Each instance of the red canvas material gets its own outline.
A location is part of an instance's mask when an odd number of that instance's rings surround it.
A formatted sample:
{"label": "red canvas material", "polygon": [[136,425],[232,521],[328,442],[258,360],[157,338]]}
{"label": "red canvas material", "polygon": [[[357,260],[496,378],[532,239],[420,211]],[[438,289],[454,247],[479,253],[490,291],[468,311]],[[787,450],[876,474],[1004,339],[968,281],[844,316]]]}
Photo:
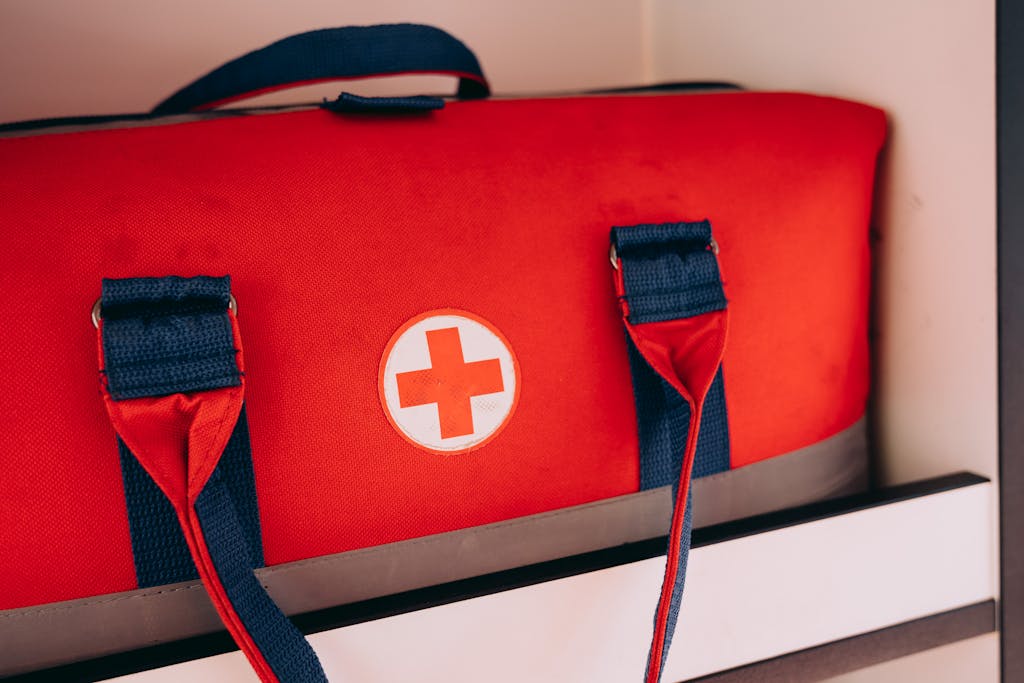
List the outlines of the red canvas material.
{"label": "red canvas material", "polygon": [[[635,492],[638,488],[636,423],[624,335],[607,257],[609,226],[711,219],[731,318],[723,364],[734,468],[789,452],[836,434],[863,416],[868,390],[869,223],[875,160],[884,136],[884,115],[874,108],[835,99],[794,94],[726,93],[694,95],[619,96],[453,102],[429,116],[346,116],[316,110],[0,140],[0,274],[8,323],[0,327],[0,413],[5,416],[2,463],[0,609],[128,590],[136,586],[115,435],[96,384],[95,335],[88,317],[102,278],[230,273],[246,350],[246,400],[266,562],[275,564],[477,525]],[[422,313],[441,309],[467,310],[500,330],[518,360],[522,384],[514,412],[498,435],[481,447],[453,455],[429,454],[398,433],[381,407],[378,382],[382,354],[396,331]]]}

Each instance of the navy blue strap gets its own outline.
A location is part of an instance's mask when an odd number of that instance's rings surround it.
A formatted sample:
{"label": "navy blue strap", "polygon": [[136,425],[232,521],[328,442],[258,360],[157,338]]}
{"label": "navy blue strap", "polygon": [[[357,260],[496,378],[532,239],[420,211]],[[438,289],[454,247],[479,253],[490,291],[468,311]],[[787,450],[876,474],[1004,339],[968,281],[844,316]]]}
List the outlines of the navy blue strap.
{"label": "navy blue strap", "polygon": [[[137,581],[140,588],[160,586],[198,579],[198,574],[171,504],[122,440],[118,437],[118,443]],[[234,506],[244,538],[253,559],[253,567],[264,567],[262,538],[246,412],[243,407],[229,441],[217,466]]]}
{"label": "navy blue strap", "polygon": [[[711,224],[707,220],[693,223],[647,224],[615,229],[612,234],[617,256],[623,263],[622,275],[632,323],[653,322],[688,317],[724,307],[725,302],[717,260],[712,248]],[[640,488],[644,490],[677,483],[683,456],[679,445],[685,443],[689,418],[689,406],[672,386],[647,364],[627,334],[627,342],[637,415],[640,450]],[[730,469],[730,447],[723,374],[720,368],[705,400],[692,476],[697,479]]]}
{"label": "navy blue strap", "polygon": [[376,114],[385,113],[424,113],[440,109],[445,106],[444,98],[428,96],[394,97],[365,97],[342,91],[334,101],[325,100],[320,106],[324,109],[338,113],[372,113]]}
{"label": "navy blue strap", "polygon": [[146,588],[193,580],[199,577],[173,507],[170,502],[119,436],[117,440],[124,489],[135,570],[138,588]]}
{"label": "navy blue strap", "polygon": [[218,466],[195,502],[195,507],[210,556],[226,595],[245,625],[247,632],[281,683],[326,683],[327,679],[316,655],[302,634],[280,610],[268,595],[254,574],[253,569],[261,559],[245,541],[245,532],[223,473]]}
{"label": "navy blue strap", "polygon": [[241,380],[236,360],[231,324],[226,314],[230,301],[229,279],[208,277],[191,278],[167,277],[166,278],[103,279],[100,313],[104,321],[102,342],[108,390],[115,401],[240,385]]}
{"label": "navy blue strap", "polygon": [[[104,322],[103,345],[108,388],[116,399],[167,394],[226,385],[237,386],[240,381],[231,329],[225,315],[230,299],[229,278],[186,278],[169,277],[104,280],[100,309]],[[137,582],[143,588],[197,579],[198,575],[172,505],[119,437],[118,444]],[[262,544],[246,415],[243,408],[217,469],[223,470],[244,528],[246,541],[256,552],[257,566],[263,566]],[[182,339],[189,339],[188,355],[182,355]]]}
{"label": "navy blue strap", "polygon": [[[640,489],[645,490],[676,484],[679,478],[682,454],[681,444],[685,444],[690,416],[689,405],[670,384],[648,365],[627,334],[627,343],[638,426]],[[695,479],[730,470],[730,445],[723,372],[720,368],[705,400],[701,421],[700,432],[692,475]]]}
{"label": "navy blue strap", "polygon": [[[709,222],[702,222],[618,227],[612,229],[614,256],[621,271],[622,291],[630,326],[688,318],[725,309],[726,303]],[[665,640],[654,677],[660,679],[677,621],[683,590],[692,529],[692,496],[679,500],[679,484],[685,474],[682,469],[691,416],[689,403],[642,356],[628,334],[627,341],[637,414],[640,455],[641,489],[672,484],[674,509],[686,505],[680,537],[669,541],[669,553],[676,541],[678,569],[671,589]],[[730,448],[722,371],[719,367],[703,403],[698,440],[690,477],[698,477],[728,470],[730,465]],[[649,661],[648,678],[652,674]]]}
{"label": "navy blue strap", "polygon": [[206,109],[224,102],[282,87],[320,81],[409,73],[451,74],[459,77],[458,97],[465,99],[487,97],[490,93],[489,85],[475,56],[463,43],[441,29],[415,24],[384,25],[322,29],[291,36],[237,58],[217,68],[171,95],[153,109],[153,114],[174,114]]}
{"label": "navy blue strap", "polygon": [[[230,299],[229,278],[167,278],[104,279],[100,309],[104,322],[103,346],[108,389],[117,400],[240,384],[231,327],[225,315]],[[198,575],[172,505],[120,438],[118,444],[138,587],[150,587],[197,579]],[[246,541],[257,549],[262,567],[262,546],[247,425],[243,409],[219,466],[228,470],[246,533]],[[188,339],[187,355],[182,353],[182,339]]]}
{"label": "navy blue strap", "polygon": [[[693,510],[692,495],[688,495],[685,501],[685,518],[679,550],[679,567],[672,590],[665,641],[659,670],[663,672],[671,646],[677,623],[684,591],[685,580],[688,562],[688,556],[692,540],[693,518]],[[673,487],[673,499],[678,505],[677,496],[677,488]]]}
{"label": "navy blue strap", "polygon": [[[230,278],[164,278],[104,280],[101,304],[103,355],[108,391],[116,402],[241,385],[241,381],[229,308]],[[252,571],[264,563],[248,429],[244,405],[215,469],[197,496],[194,509],[215,574],[237,618],[279,681],[327,681],[315,654],[305,639],[270,599]],[[119,443],[139,586],[154,585],[193,578],[197,574],[173,507],[123,441]]]}
{"label": "navy blue strap", "polygon": [[[231,327],[224,315],[229,303],[230,285],[228,278],[169,278],[141,278],[103,281],[100,312],[104,321],[102,342],[108,390],[118,400],[214,387],[224,383],[236,386],[241,382],[235,359]],[[118,445],[137,581],[140,588],[193,580],[199,576],[170,502],[119,436]],[[231,449],[239,468],[248,471],[239,486],[252,488],[252,495],[242,495],[242,501],[255,498],[247,431],[242,417],[231,439],[237,444],[244,441],[244,447]],[[248,525],[257,532],[247,540],[260,545],[258,510],[253,506],[242,506],[255,522]],[[192,340],[188,356],[182,357],[179,341],[184,336]]]}
{"label": "navy blue strap", "polygon": [[680,319],[724,309],[726,305],[709,222],[705,220],[699,222],[660,224],[643,224],[626,228],[613,227],[612,240],[619,259],[630,267],[622,269],[625,293],[629,306],[629,321],[633,324]]}

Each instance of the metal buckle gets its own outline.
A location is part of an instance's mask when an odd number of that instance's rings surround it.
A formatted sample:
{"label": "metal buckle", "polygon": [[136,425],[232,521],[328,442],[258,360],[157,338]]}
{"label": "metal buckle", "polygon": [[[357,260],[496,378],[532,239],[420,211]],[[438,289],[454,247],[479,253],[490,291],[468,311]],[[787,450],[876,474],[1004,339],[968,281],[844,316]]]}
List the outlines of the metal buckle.
{"label": "metal buckle", "polygon": [[[98,298],[92,307],[91,312],[91,317],[93,325],[98,329],[101,318],[101,303],[102,299]],[[233,294],[229,294],[229,310],[237,316],[238,311],[237,302]]]}

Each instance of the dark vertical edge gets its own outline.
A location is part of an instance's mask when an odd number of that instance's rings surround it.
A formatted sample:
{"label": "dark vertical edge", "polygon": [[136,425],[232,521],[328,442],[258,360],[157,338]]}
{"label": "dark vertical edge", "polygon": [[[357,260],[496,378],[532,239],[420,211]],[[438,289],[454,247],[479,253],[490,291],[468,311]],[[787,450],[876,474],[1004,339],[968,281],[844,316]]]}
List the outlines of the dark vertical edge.
{"label": "dark vertical edge", "polygon": [[1024,269],[1021,265],[1024,254],[1024,95],[1024,8],[1018,0],[996,0],[996,32],[998,215],[997,238],[999,366],[999,462],[1001,587],[1000,616],[1002,681],[1024,681],[1024,545],[1019,540],[1024,537]]}

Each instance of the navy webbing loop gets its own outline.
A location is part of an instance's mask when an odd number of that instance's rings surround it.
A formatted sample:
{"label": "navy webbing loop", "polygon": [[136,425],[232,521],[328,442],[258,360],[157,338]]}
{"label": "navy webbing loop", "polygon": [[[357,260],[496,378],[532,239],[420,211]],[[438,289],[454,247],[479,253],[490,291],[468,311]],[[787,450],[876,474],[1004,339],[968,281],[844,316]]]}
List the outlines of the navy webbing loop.
{"label": "navy webbing loop", "polygon": [[226,314],[230,299],[228,278],[199,277],[193,278],[168,277],[162,278],[103,279],[101,311],[104,322],[103,349],[108,390],[115,400],[164,395],[239,385],[240,379],[230,322]]}
{"label": "navy webbing loop", "polygon": [[623,228],[613,228],[612,241],[619,259],[630,264],[629,269],[623,268],[623,280],[630,313],[629,320],[635,324],[684,318],[722,309],[726,306],[717,259],[712,247],[711,226],[708,220],[698,222],[665,224],[645,224]]}
{"label": "navy webbing loop", "polygon": [[[648,677],[653,665],[658,667],[655,678],[660,679],[678,617],[692,532],[692,501],[689,495],[680,501],[679,486],[685,476],[699,477],[730,469],[729,440],[722,372],[719,366],[702,405],[698,440],[691,473],[683,472],[684,447],[688,440],[691,416],[689,403],[660,373],[650,366],[627,333],[627,343],[637,412],[642,489],[671,484],[675,511],[681,503],[685,508],[680,538],[669,540],[669,553],[676,540],[678,568],[671,588],[664,641],[659,662],[648,662]],[[672,321],[724,310],[726,304],[709,221],[612,228],[613,262],[621,271],[621,293],[628,311],[627,326]]]}
{"label": "navy webbing loop", "polygon": [[[107,390],[115,403],[145,397],[161,397],[179,393],[202,397],[204,391],[240,386],[242,377],[238,364],[232,321],[228,311],[230,299],[229,277],[166,278],[103,280],[102,313],[102,346]],[[206,547],[213,569],[234,614],[275,676],[282,681],[327,681],[315,655],[305,638],[273,603],[252,571],[264,563],[248,429],[243,406],[222,452],[193,506],[203,537],[195,542]],[[124,442],[119,440],[136,568],[140,587],[195,577],[196,572],[175,509]]]}
{"label": "navy webbing loop", "polygon": [[176,114],[199,110],[248,95],[281,87],[319,81],[408,73],[452,74],[459,77],[457,96],[466,99],[486,97],[490,94],[489,86],[476,57],[464,44],[446,32],[430,26],[411,24],[390,24],[322,29],[291,36],[241,56],[217,68],[181,89],[154,107],[153,114]]}
{"label": "navy webbing loop", "polygon": [[425,113],[444,108],[445,102],[444,98],[428,96],[390,97],[365,97],[342,91],[334,101],[325,100],[320,106],[324,109],[338,113]]}
{"label": "navy webbing loop", "polygon": [[[713,248],[710,222],[706,220],[691,223],[647,224],[613,229],[612,242],[623,265],[623,281],[632,323],[654,322],[687,317],[724,308],[726,304],[716,257]],[[626,335],[637,414],[640,451],[641,490],[663,486],[677,482],[681,465],[679,444],[685,443],[690,408],[674,388],[647,364]],[[730,448],[723,373],[720,368],[704,402],[698,446],[692,476],[697,479],[730,469]]]}
{"label": "navy webbing loop", "polygon": [[[101,302],[105,367],[109,390],[116,399],[169,394],[240,383],[233,338],[224,314],[230,300],[229,278],[190,278],[169,277],[104,280]],[[137,581],[140,589],[195,579],[198,575],[171,503],[119,437],[118,443]],[[223,470],[241,519],[246,540],[256,554],[256,566],[263,566],[262,544],[246,415],[243,408],[217,469]]]}

